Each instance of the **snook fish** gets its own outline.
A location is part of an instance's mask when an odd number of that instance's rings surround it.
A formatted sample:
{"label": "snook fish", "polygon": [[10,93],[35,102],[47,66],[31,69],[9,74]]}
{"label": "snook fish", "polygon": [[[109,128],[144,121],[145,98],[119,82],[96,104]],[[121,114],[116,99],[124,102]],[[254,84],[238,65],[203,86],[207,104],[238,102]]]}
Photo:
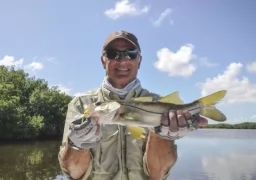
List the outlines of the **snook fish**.
{"label": "snook fish", "polygon": [[226,116],[222,112],[218,110],[215,106],[226,94],[227,90],[222,90],[196,100],[190,103],[184,104],[180,98],[177,91],[161,98],[157,101],[152,101],[154,97],[138,97],[128,101],[124,100],[115,100],[111,101],[99,102],[95,104],[91,104],[84,110],[88,116],[97,116],[99,124],[117,124],[127,126],[129,132],[136,138],[144,138],[145,131],[142,127],[150,127],[148,128],[159,126],[161,117],[164,112],[179,110],[184,110],[190,112],[191,115],[201,115],[216,121],[222,122],[226,120]]}

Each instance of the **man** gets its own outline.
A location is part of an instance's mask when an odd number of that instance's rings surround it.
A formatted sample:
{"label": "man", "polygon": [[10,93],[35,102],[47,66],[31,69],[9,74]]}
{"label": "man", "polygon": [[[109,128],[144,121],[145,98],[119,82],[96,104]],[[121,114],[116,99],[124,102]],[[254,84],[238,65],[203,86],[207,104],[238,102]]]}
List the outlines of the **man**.
{"label": "man", "polygon": [[[145,139],[135,139],[127,130],[125,126],[113,125],[98,125],[93,117],[85,119],[83,115],[84,110],[89,103],[107,100],[123,99],[128,100],[133,97],[148,96],[153,96],[156,101],[160,96],[142,88],[139,79],[137,79],[137,74],[142,61],[141,50],[137,38],[132,33],[125,31],[119,31],[111,34],[107,37],[104,44],[101,58],[102,66],[106,71],[106,75],[100,88],[93,90],[73,99],[68,106],[67,116],[64,129],[63,140],[59,155],[59,160],[61,169],[70,179],[107,180],[158,180],[167,179],[171,168],[177,160],[177,151],[175,143],[175,137],[181,130],[183,135],[189,132],[186,121],[192,119],[191,115],[187,112],[168,112],[162,115],[162,119],[159,119],[162,125],[153,132],[146,129],[148,133]],[[195,121],[201,126],[207,125],[207,120],[203,118],[199,117]]]}

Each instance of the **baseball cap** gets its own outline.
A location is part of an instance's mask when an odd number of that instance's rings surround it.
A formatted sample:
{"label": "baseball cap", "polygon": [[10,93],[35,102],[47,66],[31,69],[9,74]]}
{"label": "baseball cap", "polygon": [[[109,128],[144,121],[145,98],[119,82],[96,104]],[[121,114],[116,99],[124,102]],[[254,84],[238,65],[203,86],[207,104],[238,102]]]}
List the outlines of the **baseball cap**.
{"label": "baseball cap", "polygon": [[122,30],[114,32],[113,32],[107,36],[107,37],[104,42],[103,48],[103,52],[111,42],[117,39],[122,38],[128,41],[133,44],[136,48],[138,48],[139,51],[141,51],[139,43],[137,37],[132,33],[127,31]]}

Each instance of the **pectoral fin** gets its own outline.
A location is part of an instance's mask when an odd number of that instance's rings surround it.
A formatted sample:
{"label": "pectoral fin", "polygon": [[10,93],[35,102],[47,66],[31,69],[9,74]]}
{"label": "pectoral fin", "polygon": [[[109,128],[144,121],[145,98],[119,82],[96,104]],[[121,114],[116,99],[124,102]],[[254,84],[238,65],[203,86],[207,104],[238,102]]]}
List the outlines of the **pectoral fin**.
{"label": "pectoral fin", "polygon": [[[126,125],[127,129],[131,134],[133,136],[137,139],[145,138],[145,133],[146,133],[145,129],[142,128],[137,126],[127,125],[127,127]],[[127,120],[128,121],[137,121],[137,120],[130,116],[129,117],[129,113],[125,113],[127,114],[121,114],[120,116],[123,120],[123,121]]]}
{"label": "pectoral fin", "polygon": [[145,138],[145,133],[146,133],[145,129],[141,128],[142,127],[132,126],[127,126],[128,131],[132,134],[130,135],[132,135],[137,139]]}

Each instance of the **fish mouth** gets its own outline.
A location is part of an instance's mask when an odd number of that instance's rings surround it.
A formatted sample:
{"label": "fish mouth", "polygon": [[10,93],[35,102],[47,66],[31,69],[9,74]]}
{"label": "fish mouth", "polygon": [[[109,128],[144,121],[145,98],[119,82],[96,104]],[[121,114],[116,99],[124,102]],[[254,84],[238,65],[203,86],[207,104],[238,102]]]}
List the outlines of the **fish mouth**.
{"label": "fish mouth", "polygon": [[102,122],[99,122],[105,124],[109,123],[113,123],[112,122],[117,112],[120,107],[120,104],[116,102],[110,102],[105,104],[103,103],[102,105],[98,106],[95,108],[95,112],[96,116],[97,116],[101,119],[100,121]]}

